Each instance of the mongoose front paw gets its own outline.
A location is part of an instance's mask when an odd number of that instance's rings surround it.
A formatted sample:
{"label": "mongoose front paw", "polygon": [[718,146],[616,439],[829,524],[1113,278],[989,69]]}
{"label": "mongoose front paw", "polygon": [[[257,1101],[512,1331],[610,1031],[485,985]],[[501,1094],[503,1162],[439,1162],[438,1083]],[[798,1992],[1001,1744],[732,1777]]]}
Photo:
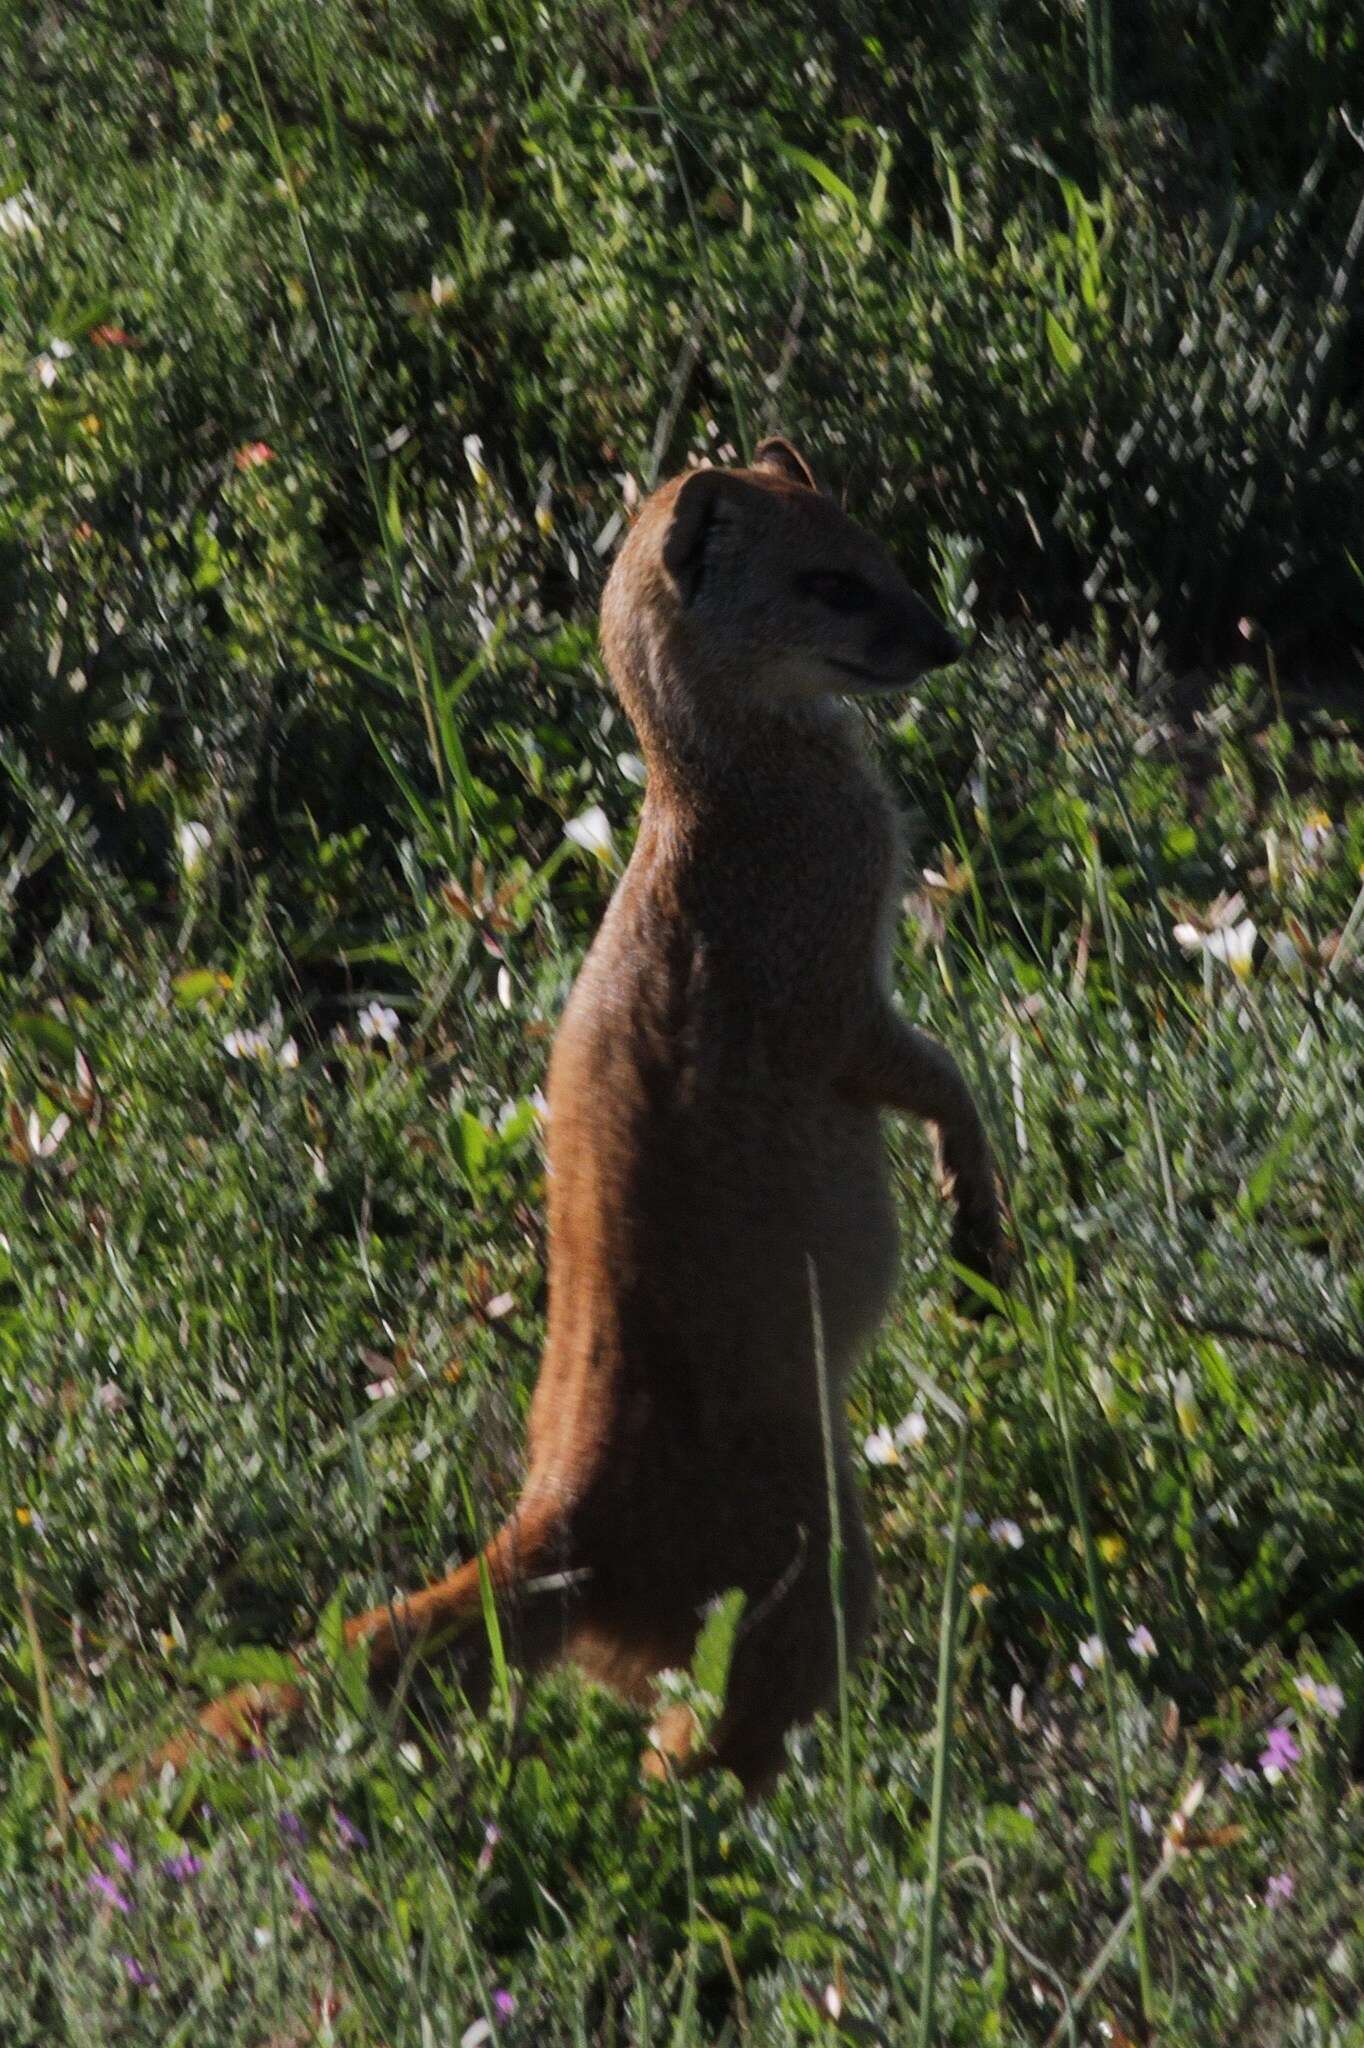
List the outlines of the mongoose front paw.
{"label": "mongoose front paw", "polygon": [[[959,1216],[952,1234],[951,1253],[953,1261],[1001,1292],[1006,1291],[1013,1262],[1012,1248],[998,1212],[993,1209],[983,1216]],[[954,1302],[959,1314],[978,1320],[998,1312],[996,1305],[966,1280],[958,1280],[954,1294]]]}

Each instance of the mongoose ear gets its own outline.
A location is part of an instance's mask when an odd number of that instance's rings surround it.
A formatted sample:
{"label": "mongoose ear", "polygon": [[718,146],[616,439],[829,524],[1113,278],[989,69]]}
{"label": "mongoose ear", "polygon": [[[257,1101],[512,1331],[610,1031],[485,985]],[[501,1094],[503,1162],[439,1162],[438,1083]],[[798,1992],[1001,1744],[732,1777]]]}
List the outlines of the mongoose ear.
{"label": "mongoose ear", "polygon": [[756,450],[753,462],[755,468],[769,470],[789,482],[813,491],[819,489],[809,466],[788,440],[775,435],[764,440]]}
{"label": "mongoose ear", "polygon": [[690,605],[698,594],[704,575],[706,542],[724,482],[721,472],[709,469],[694,471],[685,478],[673,502],[671,519],[662,546],[662,565],[678,586],[684,604]]}

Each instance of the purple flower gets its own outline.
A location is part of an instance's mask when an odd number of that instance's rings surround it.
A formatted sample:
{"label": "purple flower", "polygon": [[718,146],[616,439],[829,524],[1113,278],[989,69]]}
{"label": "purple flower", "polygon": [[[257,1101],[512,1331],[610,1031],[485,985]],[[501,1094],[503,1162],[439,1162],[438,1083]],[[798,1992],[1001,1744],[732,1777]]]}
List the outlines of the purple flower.
{"label": "purple flower", "polygon": [[190,1851],[184,1850],[162,1860],[161,1867],[165,1875],[178,1883],[188,1882],[199,1874],[203,1867],[202,1861]]}
{"label": "purple flower", "polygon": [[504,1988],[495,1988],[492,1994],[491,2002],[492,2010],[498,2020],[509,2020],[516,2010],[516,1998]]}
{"label": "purple flower", "polygon": [[363,1833],[341,1809],[333,1807],[332,1812],[332,1820],[335,1831],[342,1844],[349,1849],[363,1849],[368,1846],[367,1839]]}
{"label": "purple flower", "polygon": [[1272,1910],[1289,1901],[1293,1897],[1295,1889],[1295,1881],[1291,1871],[1282,1871],[1271,1876],[1266,1889],[1264,1904]]}
{"label": "purple flower", "polygon": [[133,1956],[125,1953],[120,1955],[119,1959],[130,1982],[140,1988],[154,1988],[156,1983],[154,1976]]}
{"label": "purple flower", "polygon": [[306,1831],[298,1816],[290,1810],[281,1809],[276,1817],[281,1832],[288,1838],[299,1844],[306,1842]]}
{"label": "purple flower", "polygon": [[135,1870],[135,1861],[127,1847],[119,1841],[112,1840],[107,1844],[112,1859],[125,1874],[131,1876]]}
{"label": "purple flower", "polygon": [[309,1915],[317,1912],[317,1902],[303,1881],[290,1870],[286,1875],[289,1887],[300,1910]]}
{"label": "purple flower", "polygon": [[119,1911],[126,1914],[131,1912],[132,1908],[129,1900],[112,1879],[102,1872],[91,1872],[88,1881],[89,1889],[102,1897]]}
{"label": "purple flower", "polygon": [[1281,1724],[1270,1728],[1266,1741],[1266,1747],[1259,1759],[1260,1766],[1267,1780],[1273,1784],[1301,1759],[1301,1751],[1289,1729]]}

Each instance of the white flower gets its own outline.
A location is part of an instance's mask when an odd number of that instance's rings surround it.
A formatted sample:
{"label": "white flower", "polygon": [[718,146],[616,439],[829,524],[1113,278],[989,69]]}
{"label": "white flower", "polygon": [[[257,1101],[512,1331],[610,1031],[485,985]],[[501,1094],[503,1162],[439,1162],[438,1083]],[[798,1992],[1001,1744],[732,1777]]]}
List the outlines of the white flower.
{"label": "white flower", "polygon": [[1084,1665],[1093,1670],[1098,1670],[1105,1662],[1105,1651],[1101,1637],[1093,1633],[1079,1645],[1079,1656]]}
{"label": "white flower", "polygon": [[270,1042],[264,1030],[258,1027],[232,1029],[222,1037],[222,1043],[225,1051],[234,1059],[247,1059],[264,1060],[270,1056]]}
{"label": "white flower", "polygon": [[928,1423],[925,1414],[920,1411],[911,1411],[895,1429],[895,1443],[902,1448],[917,1449],[921,1448],[926,1440],[928,1432]]}
{"label": "white flower", "polygon": [[1320,809],[1312,809],[1308,814],[1302,826],[1300,836],[1302,848],[1309,861],[1315,865],[1324,851],[1330,838],[1333,828],[1329,815]]}
{"label": "white flower", "polygon": [[1204,949],[1211,957],[1223,961],[1240,980],[1248,979],[1251,971],[1256,931],[1255,923],[1248,917],[1233,926],[1220,928],[1207,934]]}
{"label": "white flower", "polygon": [[30,188],[25,188],[0,203],[0,234],[13,240],[24,234],[37,235],[39,230],[34,196]]}
{"label": "white flower", "polygon": [[44,1134],[36,1109],[29,1112],[26,1132],[27,1144],[30,1160],[50,1158],[60,1146],[70,1126],[70,1117],[64,1112],[57,1115]]}
{"label": "white flower", "polygon": [[[239,1060],[253,1060],[261,1064],[273,1063],[283,1069],[297,1068],[299,1057],[296,1041],[291,1037],[276,1045],[272,1034],[262,1026],[233,1029],[224,1035],[220,1043],[231,1058]],[[280,1028],[276,1019],[275,1030]]]}
{"label": "white flower", "polygon": [[1001,1546],[1014,1550],[1021,1549],[1024,1539],[1020,1524],[1009,1518],[995,1518],[989,1525],[988,1533],[992,1541]]}
{"label": "white flower", "polygon": [[475,484],[480,489],[486,488],[490,481],[489,473],[483,463],[481,437],[472,433],[465,436],[463,440],[463,450]]}
{"label": "white flower", "polygon": [[1139,1624],[1129,1635],[1127,1639],[1129,1650],[1142,1661],[1146,1661],[1156,1653],[1156,1642],[1149,1628],[1144,1624]]}
{"label": "white flower", "polygon": [[626,751],[618,754],[616,758],[617,767],[625,779],[638,786],[644,786],[647,779],[647,770],[641,757],[634,753]]}
{"label": "white flower", "polygon": [[1201,953],[1226,964],[1237,978],[1244,980],[1250,976],[1256,929],[1254,921],[1242,916],[1245,901],[1239,893],[1228,897],[1221,897],[1203,914],[1177,923],[1173,928],[1173,936],[1182,949],[1191,954]]}
{"label": "white flower", "polygon": [[1115,1425],[1120,1419],[1120,1409],[1117,1397],[1116,1383],[1112,1374],[1106,1367],[1095,1365],[1090,1372],[1090,1381],[1096,1398],[1107,1421]]}
{"label": "white flower", "polygon": [[1199,1432],[1200,1418],[1195,1398],[1192,1378],[1187,1370],[1181,1370],[1174,1378],[1173,1396],[1177,1421],[1182,1432],[1189,1440],[1193,1440]]}
{"label": "white flower", "polygon": [[51,389],[57,383],[58,371],[56,362],[50,353],[44,352],[34,360],[34,373],[45,389]]}
{"label": "white flower", "polygon": [[874,1432],[865,1439],[863,1449],[868,1463],[877,1467],[885,1467],[898,1463],[899,1455],[894,1433],[888,1428],[883,1427]]}
{"label": "white flower", "polygon": [[56,361],[68,360],[74,354],[74,345],[65,339],[59,338],[53,338],[48,344],[48,352]]}
{"label": "white flower", "polygon": [[206,826],[197,820],[186,820],[177,827],[177,841],[182,865],[187,875],[193,875],[201,865],[211,845],[211,836]]}
{"label": "white flower", "polygon": [[1315,1708],[1333,1720],[1339,1717],[1345,1706],[1344,1694],[1340,1687],[1330,1682],[1318,1682],[1309,1675],[1303,1674],[1295,1677],[1294,1686],[1304,1703]]}
{"label": "white flower", "polygon": [[609,820],[601,807],[595,804],[571,820],[564,827],[564,835],[570,842],[608,864],[615,860],[615,848]]}
{"label": "white flower", "polygon": [[372,1001],[358,1014],[357,1025],[362,1037],[369,1043],[381,1038],[389,1046],[397,1042],[400,1020],[397,1011],[376,1001]]}

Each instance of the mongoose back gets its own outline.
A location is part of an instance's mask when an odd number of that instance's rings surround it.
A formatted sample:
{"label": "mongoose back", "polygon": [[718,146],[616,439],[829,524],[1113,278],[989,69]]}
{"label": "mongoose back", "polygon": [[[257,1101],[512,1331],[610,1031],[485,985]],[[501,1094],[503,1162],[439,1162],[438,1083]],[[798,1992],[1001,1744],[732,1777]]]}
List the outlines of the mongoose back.
{"label": "mongoose back", "polygon": [[[954,1253],[977,1272],[992,1272],[1001,1254],[1000,1208],[991,1153],[972,1097],[950,1053],[905,1023],[892,1005],[888,970],[900,875],[894,812],[840,696],[897,691],[960,649],[875,540],[821,493],[790,444],[771,440],[747,469],[690,471],[646,501],[611,571],[601,610],[605,663],[645,754],[649,780],[635,847],[574,987],[553,1049],[548,1086],[549,1292],[547,1341],[530,1415],[527,1476],[517,1508],[479,1560],[349,1622],[349,1639],[367,1644],[374,1678],[453,1641],[468,1690],[487,1682],[480,1563],[500,1605],[511,1653],[527,1671],[563,1655],[644,1705],[659,1670],[687,1664],[707,1602],[735,1586],[748,1595],[723,1710],[705,1755],[758,1793],[781,1768],[787,1731],[831,1701],[837,1673],[829,1568],[830,1505],[816,1356],[827,1374],[843,1548],[841,1600],[849,1656],[866,1635],[874,1577],[843,1418],[846,1380],[887,1306],[897,1272],[896,1227],[879,1117],[889,1107],[934,1125],[943,1183],[956,1204]],[[206,1734],[240,1747],[302,1703],[293,1686],[247,1686],[214,1704],[154,1761],[179,1763]]]}

